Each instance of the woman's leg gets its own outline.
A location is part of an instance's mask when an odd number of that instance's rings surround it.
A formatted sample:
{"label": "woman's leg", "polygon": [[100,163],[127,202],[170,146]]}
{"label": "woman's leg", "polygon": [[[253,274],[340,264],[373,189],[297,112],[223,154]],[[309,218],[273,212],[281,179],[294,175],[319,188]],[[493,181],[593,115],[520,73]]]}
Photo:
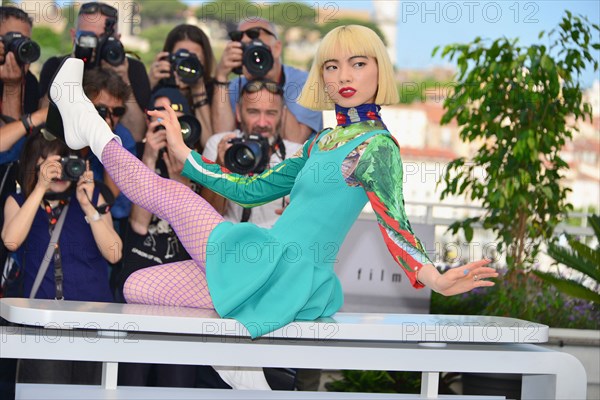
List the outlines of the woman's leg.
{"label": "woman's leg", "polygon": [[204,270],[206,263],[206,245],[209,236],[214,227],[224,220],[222,216],[212,208],[210,204],[186,186],[173,180],[162,178],[152,171],[113,139],[103,148],[102,159],[104,166],[117,186],[131,201],[168,222],[173,228],[187,251],[200,267]]}
{"label": "woman's leg", "polygon": [[127,303],[158,305],[179,306],[199,308],[214,308],[208,289],[205,273],[200,269],[195,261],[191,260],[178,262],[150,267],[139,270],[130,275],[125,283],[123,291]]}

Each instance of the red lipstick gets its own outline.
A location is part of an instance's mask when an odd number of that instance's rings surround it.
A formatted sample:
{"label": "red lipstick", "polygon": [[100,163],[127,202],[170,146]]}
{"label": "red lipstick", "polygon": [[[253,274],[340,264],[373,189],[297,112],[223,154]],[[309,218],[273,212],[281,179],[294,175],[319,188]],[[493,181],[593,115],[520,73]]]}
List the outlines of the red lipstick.
{"label": "red lipstick", "polygon": [[356,92],[356,89],[355,89],[351,87],[344,87],[340,89],[338,93],[343,97],[345,98],[349,98],[353,96]]}

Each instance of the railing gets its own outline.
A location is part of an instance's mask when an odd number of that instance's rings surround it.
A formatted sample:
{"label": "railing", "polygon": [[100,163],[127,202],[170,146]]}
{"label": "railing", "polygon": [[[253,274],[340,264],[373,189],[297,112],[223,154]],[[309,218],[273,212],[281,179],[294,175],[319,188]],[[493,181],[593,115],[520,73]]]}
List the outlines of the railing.
{"label": "railing", "polygon": [[[406,202],[406,207],[408,216],[411,222],[437,226],[448,226],[458,220],[468,217],[473,217],[483,215],[484,209],[480,207],[469,205],[460,205],[436,203],[424,202]],[[562,223],[557,226],[555,230],[555,234],[566,233],[579,236],[591,236],[594,234],[592,228],[587,225],[587,218],[592,214],[585,212],[570,212],[567,217],[580,219],[581,223],[577,226],[569,225]],[[451,214],[462,214],[462,216],[449,218],[440,216],[443,209],[451,210]],[[483,229],[480,224],[474,224],[473,227]],[[370,215],[375,216],[369,211],[365,211],[364,215]],[[463,212],[456,212],[459,210]]]}

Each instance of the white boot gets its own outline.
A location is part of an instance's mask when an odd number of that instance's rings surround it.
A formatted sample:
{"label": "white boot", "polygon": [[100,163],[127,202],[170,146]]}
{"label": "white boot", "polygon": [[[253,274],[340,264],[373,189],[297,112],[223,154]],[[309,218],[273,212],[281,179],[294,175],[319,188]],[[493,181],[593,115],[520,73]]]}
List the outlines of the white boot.
{"label": "white boot", "polygon": [[[84,64],[82,60],[75,58],[66,58],[51,82],[48,96],[50,100],[50,106],[49,113],[54,112],[53,105],[57,107],[61,117],[64,131],[64,141],[71,149],[78,150],[88,146],[101,162],[102,150],[110,140],[115,139],[121,144],[120,138],[114,134],[104,119],[102,119],[92,103],[84,93],[82,82],[83,78]],[[62,132],[58,131],[56,136],[60,138]]]}

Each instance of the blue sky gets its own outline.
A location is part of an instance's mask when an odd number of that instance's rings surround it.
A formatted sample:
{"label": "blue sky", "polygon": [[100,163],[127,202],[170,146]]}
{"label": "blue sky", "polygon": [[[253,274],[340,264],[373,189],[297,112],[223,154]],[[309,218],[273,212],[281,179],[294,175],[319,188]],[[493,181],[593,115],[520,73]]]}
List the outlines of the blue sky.
{"label": "blue sky", "polygon": [[[397,65],[402,68],[425,68],[435,65],[448,64],[438,56],[432,59],[431,54],[433,48],[438,45],[443,46],[450,43],[471,41],[477,36],[494,39],[504,36],[511,38],[519,38],[520,44],[530,44],[538,41],[538,33],[543,30],[548,31],[556,27],[567,9],[576,15],[581,14],[585,16],[593,23],[600,24],[600,6],[597,0],[545,1],[479,1],[475,0],[455,1],[419,1],[400,1],[397,12],[398,22],[398,32],[395,40],[398,56]],[[365,10],[371,12],[373,8],[371,1],[338,1],[339,8]],[[581,78],[581,83],[585,86],[590,86],[596,76],[590,68]],[[595,51],[596,59],[600,60],[600,51]],[[328,2],[320,0],[321,4]],[[600,40],[596,35],[596,42]]]}

